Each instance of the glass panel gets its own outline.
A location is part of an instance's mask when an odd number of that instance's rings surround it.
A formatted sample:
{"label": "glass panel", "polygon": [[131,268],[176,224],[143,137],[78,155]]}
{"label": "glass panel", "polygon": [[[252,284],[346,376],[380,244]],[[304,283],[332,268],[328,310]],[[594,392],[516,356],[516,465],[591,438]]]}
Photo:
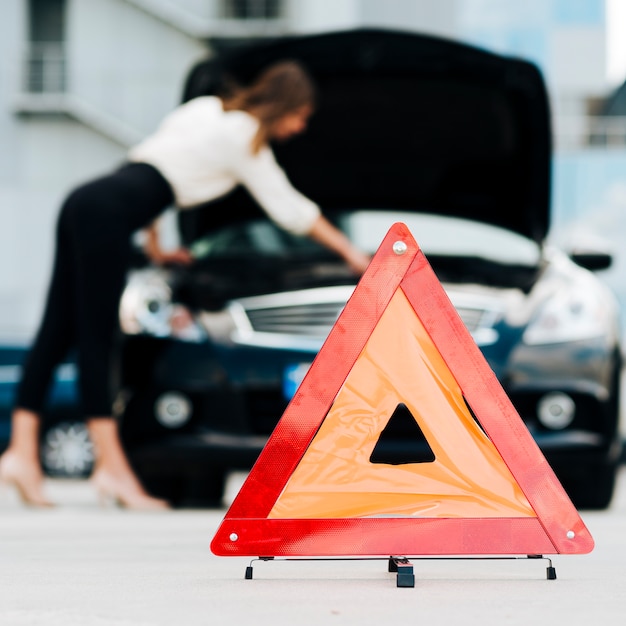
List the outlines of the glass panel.
{"label": "glass panel", "polygon": [[282,11],[282,0],[224,0],[222,5],[223,9],[223,16],[227,18],[247,20],[245,19],[275,19],[281,17]]}
{"label": "glass panel", "polygon": [[64,47],[65,31],[65,12],[66,4],[65,0],[29,0],[29,45],[24,62],[24,79],[23,84],[24,90],[30,93],[60,93],[66,90],[66,73]]}

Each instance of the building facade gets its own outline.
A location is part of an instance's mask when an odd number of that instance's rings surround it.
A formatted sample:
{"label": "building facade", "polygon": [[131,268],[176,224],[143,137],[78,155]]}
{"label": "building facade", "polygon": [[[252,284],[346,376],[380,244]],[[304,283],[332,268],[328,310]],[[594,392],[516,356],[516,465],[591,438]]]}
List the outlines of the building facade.
{"label": "building facade", "polygon": [[185,75],[194,62],[211,54],[214,49],[254,38],[371,26],[398,28],[463,39],[497,51],[526,56],[538,61],[546,73],[556,102],[567,101],[575,114],[583,112],[585,101],[602,93],[606,15],[603,0],[436,0],[213,0],[3,0],[3,18],[0,22],[0,260],[0,338],[30,337],[40,314],[52,260],[54,223],[62,198],[74,185],[111,169],[123,161],[127,148],[150,131],[179,102]]}

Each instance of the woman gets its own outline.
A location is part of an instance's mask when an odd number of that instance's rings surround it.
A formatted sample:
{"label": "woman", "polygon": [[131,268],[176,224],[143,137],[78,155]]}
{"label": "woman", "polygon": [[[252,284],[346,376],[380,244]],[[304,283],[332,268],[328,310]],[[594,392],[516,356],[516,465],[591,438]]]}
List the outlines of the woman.
{"label": "woman", "polygon": [[[130,151],[128,163],[118,171],[80,187],[71,194],[62,207],[58,223],[55,262],[42,323],[25,367],[12,417],[12,431],[9,447],[0,460],[0,479],[15,486],[26,504],[43,507],[52,505],[43,493],[43,474],[37,451],[41,410],[54,368],[74,345],[78,348],[79,383],[82,407],[96,452],[96,465],[91,479],[97,491],[132,509],[167,509],[167,502],[150,496],[136,477],[123,450],[112,410],[111,360],[118,322],[118,306],[129,262],[132,232],[150,225],[172,202],[183,210],[222,196],[239,184],[244,184],[274,222],[288,231],[310,237],[340,255],[356,273],[363,273],[370,258],[352,246],[348,239],[323,217],[318,206],[293,188],[275,160],[268,142],[285,140],[304,131],[314,106],[314,87],[307,73],[297,63],[286,61],[267,68],[250,87],[235,90],[229,97],[200,97],[186,103],[167,116],[155,133]],[[160,250],[152,228],[146,251],[157,262],[191,262],[190,254],[184,250],[165,253]]]}

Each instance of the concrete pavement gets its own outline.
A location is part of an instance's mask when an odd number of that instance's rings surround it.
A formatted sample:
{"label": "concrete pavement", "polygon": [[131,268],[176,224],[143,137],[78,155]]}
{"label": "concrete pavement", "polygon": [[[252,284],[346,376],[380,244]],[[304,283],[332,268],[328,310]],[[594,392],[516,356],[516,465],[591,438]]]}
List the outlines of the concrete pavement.
{"label": "concrete pavement", "polygon": [[[298,562],[255,563],[254,580],[244,580],[244,570],[250,559],[214,557],[208,547],[225,511],[177,511],[161,513],[138,513],[115,509],[101,510],[87,483],[50,482],[49,494],[62,505],[48,511],[23,509],[12,493],[0,506],[0,626],[141,626],[222,624],[375,625],[404,622],[459,626],[546,623],[576,625],[601,621],[608,624],[623,623],[626,613],[626,475],[621,474],[617,498],[610,511],[583,515],[598,545],[590,556],[553,556],[559,580],[545,580],[545,561],[415,561],[416,588],[398,589],[382,561]],[[234,476],[229,484],[228,499],[236,492],[243,476]]]}

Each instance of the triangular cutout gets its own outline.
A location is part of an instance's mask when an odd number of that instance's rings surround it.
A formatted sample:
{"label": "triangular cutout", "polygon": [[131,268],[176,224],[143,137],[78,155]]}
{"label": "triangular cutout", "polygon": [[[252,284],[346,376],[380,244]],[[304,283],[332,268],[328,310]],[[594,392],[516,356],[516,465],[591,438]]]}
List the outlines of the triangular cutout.
{"label": "triangular cutout", "polygon": [[[423,254],[405,226],[397,223],[388,233],[226,515],[211,544],[214,554],[248,556],[302,556],[586,553],[594,547],[591,535],[457,314]],[[427,439],[436,459],[432,462],[397,465],[374,464],[369,459],[397,405],[405,404]]]}
{"label": "triangular cutout", "polygon": [[369,459],[369,463],[380,464],[403,465],[414,463],[429,463],[435,461],[435,455],[417,421],[404,403],[399,403],[389,419],[387,424],[381,433]]}

